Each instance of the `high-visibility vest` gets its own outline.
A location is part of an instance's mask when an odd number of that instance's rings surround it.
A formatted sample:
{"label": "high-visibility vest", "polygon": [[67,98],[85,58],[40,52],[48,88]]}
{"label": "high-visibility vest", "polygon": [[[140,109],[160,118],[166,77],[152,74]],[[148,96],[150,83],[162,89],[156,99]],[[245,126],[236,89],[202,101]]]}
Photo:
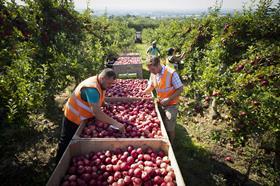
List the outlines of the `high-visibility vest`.
{"label": "high-visibility vest", "polygon": [[105,91],[101,89],[100,82],[99,84],[97,76],[93,76],[81,82],[75,89],[71,96],[68,100],[64,107],[64,114],[67,119],[78,125],[80,125],[84,119],[85,120],[94,117],[94,115],[90,107],[90,104],[82,99],[81,96],[81,89],[86,87],[91,88],[95,88],[98,90],[100,97],[99,105],[101,106],[103,103],[105,99]]}
{"label": "high-visibility vest", "polygon": [[165,66],[169,67],[173,69],[174,69],[174,65],[170,62],[170,57],[169,55],[166,59],[166,65]]}
{"label": "high-visibility vest", "polygon": [[171,63],[170,60],[170,58],[173,56],[168,56],[166,59],[166,66],[171,68],[175,70],[178,70],[178,64]]}
{"label": "high-visibility vest", "polygon": [[[158,82],[156,78],[156,75],[152,74],[151,77],[153,85],[153,86],[156,90],[157,94],[157,96],[161,99],[167,98],[174,94],[176,91],[176,90],[172,85],[172,77],[175,70],[170,68],[166,66],[165,67],[163,74]],[[178,97],[174,99],[168,103],[169,107],[171,105],[175,105],[177,104],[179,100],[179,95]]]}

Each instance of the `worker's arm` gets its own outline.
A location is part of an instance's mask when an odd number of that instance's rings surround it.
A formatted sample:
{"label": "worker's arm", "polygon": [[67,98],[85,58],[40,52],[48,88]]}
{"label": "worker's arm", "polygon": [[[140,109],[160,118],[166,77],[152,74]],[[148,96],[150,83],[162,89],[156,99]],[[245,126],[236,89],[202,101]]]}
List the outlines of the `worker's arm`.
{"label": "worker's arm", "polygon": [[178,56],[172,56],[173,63],[175,64],[179,64],[183,58],[182,57],[181,55],[176,55]]}
{"label": "worker's arm", "polygon": [[145,94],[152,94],[150,93],[154,90],[154,86],[153,85],[151,75],[148,82],[148,84],[147,88],[142,92]]}
{"label": "worker's arm", "polygon": [[184,52],[180,55],[180,59],[183,60],[185,57],[186,53]]}
{"label": "worker's arm", "polygon": [[180,63],[180,61],[182,61],[185,57],[185,53],[181,53],[183,54],[173,56],[172,58],[174,59],[175,63]]}
{"label": "worker's arm", "polygon": [[100,104],[95,103],[94,104],[90,104],[90,106],[96,119],[105,123],[111,124],[112,125],[118,128],[119,128],[120,131],[124,131],[124,129],[125,129],[123,124],[122,124],[110,117],[102,111],[99,105]]}
{"label": "worker's arm", "polygon": [[155,88],[151,85],[147,85],[149,86],[142,92],[145,94],[151,94],[151,93],[154,89]]}
{"label": "worker's arm", "polygon": [[96,119],[101,121],[105,123],[111,124],[115,126],[121,130],[122,131],[124,130],[124,126],[123,125],[107,115],[102,111],[99,105],[100,97],[99,93],[96,88],[83,88],[81,91],[81,96],[83,100],[88,102],[90,105],[92,111],[95,116]]}
{"label": "worker's arm", "polygon": [[159,48],[157,48],[157,49],[160,57],[161,53],[161,52]]}
{"label": "worker's arm", "polygon": [[183,59],[186,55],[186,53],[184,52],[180,55],[181,59]]}
{"label": "worker's arm", "polygon": [[146,54],[149,54],[151,49],[151,47],[149,47],[146,52]]}
{"label": "worker's arm", "polygon": [[164,106],[168,105],[169,102],[180,96],[180,95],[183,91],[183,86],[177,89],[176,90],[170,97],[166,98],[160,100],[160,104]]}
{"label": "worker's arm", "polygon": [[180,96],[180,95],[183,91],[183,86],[177,89],[176,90],[174,94],[173,94],[169,97],[169,101],[171,101]]}

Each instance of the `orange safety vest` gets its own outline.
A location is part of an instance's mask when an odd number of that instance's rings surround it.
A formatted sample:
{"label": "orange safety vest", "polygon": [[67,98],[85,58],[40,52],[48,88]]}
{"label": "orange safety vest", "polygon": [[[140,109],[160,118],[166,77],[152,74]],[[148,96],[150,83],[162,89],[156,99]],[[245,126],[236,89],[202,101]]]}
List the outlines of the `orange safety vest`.
{"label": "orange safety vest", "polygon": [[[161,77],[159,83],[156,79],[156,75],[153,75],[153,73],[151,79],[152,77],[153,86],[156,90],[157,94],[160,99],[168,98],[169,97],[173,94],[174,94],[176,90],[172,85],[172,77],[175,70],[170,68],[170,67],[165,66],[165,68],[162,76]],[[168,103],[169,107],[171,105],[175,105],[177,104],[179,100],[179,96]]]}
{"label": "orange safety vest", "polygon": [[64,114],[67,119],[79,125],[83,122],[81,121],[94,117],[94,115],[90,107],[90,104],[82,99],[81,96],[81,89],[87,87],[91,88],[95,88],[98,90],[100,97],[99,105],[101,106],[103,104],[105,97],[105,91],[101,89],[100,82],[99,84],[97,76],[93,76],[81,82],[75,89],[71,96],[68,100],[64,107]]}

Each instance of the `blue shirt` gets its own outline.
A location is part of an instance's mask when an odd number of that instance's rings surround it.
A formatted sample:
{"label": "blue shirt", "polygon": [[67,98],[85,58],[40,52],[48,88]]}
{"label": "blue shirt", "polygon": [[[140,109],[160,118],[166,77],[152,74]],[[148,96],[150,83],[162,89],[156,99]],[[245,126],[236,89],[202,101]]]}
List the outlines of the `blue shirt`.
{"label": "blue shirt", "polygon": [[153,56],[159,56],[160,55],[160,51],[157,47],[153,48],[155,47],[150,47],[147,51],[147,53]]}
{"label": "blue shirt", "polygon": [[100,97],[98,90],[95,88],[82,88],[81,91],[81,98],[85,101],[89,103],[99,103]]}

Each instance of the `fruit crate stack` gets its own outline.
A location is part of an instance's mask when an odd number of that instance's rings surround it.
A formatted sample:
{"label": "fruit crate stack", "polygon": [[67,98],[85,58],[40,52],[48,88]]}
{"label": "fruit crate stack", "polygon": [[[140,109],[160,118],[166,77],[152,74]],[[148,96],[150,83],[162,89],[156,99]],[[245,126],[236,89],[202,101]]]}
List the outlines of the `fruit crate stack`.
{"label": "fruit crate stack", "polygon": [[[185,186],[184,182],[165,129],[157,105],[153,100],[151,95],[144,96],[141,93],[147,85],[148,81],[141,79],[134,80],[130,79],[126,80],[119,80],[107,91],[106,96],[108,96],[109,105],[102,108],[105,112],[121,122],[126,123],[126,134],[118,133],[116,129],[110,128],[107,124],[97,121],[93,121],[80,125],[72,140],[49,180],[47,186],[56,185],[128,185],[172,185]],[[139,101],[137,98],[146,98]]]}
{"label": "fruit crate stack", "polygon": [[131,78],[135,77],[139,78],[143,78],[142,64],[140,55],[136,53],[132,53],[130,54],[125,54],[121,55],[113,65],[113,70],[115,71],[119,78],[129,77]]}

